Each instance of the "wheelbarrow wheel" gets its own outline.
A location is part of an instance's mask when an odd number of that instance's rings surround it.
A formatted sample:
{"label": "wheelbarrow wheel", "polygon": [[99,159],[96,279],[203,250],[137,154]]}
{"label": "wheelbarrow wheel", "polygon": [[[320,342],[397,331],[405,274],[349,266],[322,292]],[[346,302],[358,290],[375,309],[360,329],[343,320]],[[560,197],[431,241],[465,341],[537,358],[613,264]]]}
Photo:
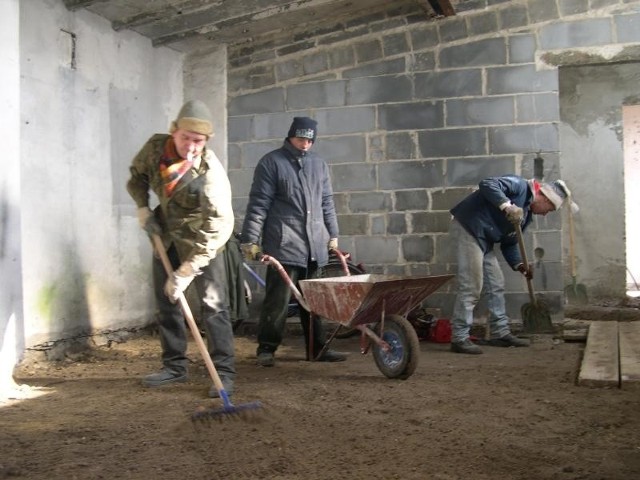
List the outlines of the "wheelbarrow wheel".
{"label": "wheelbarrow wheel", "polygon": [[379,332],[379,324],[376,324],[373,328],[376,333],[389,345],[390,349],[386,352],[381,345],[374,344],[372,350],[373,357],[378,368],[386,377],[396,379],[406,379],[410,377],[416,369],[419,358],[419,340],[415,330],[409,321],[405,318],[399,315],[386,315],[384,319],[384,332]]}

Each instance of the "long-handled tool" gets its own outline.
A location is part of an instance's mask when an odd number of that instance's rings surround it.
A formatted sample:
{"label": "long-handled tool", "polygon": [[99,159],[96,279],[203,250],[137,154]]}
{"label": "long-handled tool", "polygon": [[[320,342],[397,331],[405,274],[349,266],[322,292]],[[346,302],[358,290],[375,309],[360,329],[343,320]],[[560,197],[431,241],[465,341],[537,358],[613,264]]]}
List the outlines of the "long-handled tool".
{"label": "long-handled tool", "polygon": [[[230,401],[229,397],[217,372],[207,348],[203,340],[185,296],[182,292],[177,300],[179,304],[196,343],[205,362],[208,371],[219,395],[223,402],[223,407],[214,409],[207,409],[195,412],[192,416],[192,420],[222,419],[226,416],[239,414],[243,412],[262,408],[261,402],[255,402],[239,405],[233,405]],[[161,239],[157,234],[152,234],[152,241],[155,249],[168,275],[172,275],[173,270]]]}
{"label": "long-handled tool", "polygon": [[[537,299],[534,292],[532,280],[527,277],[527,285],[531,301],[531,303],[526,303],[521,306],[521,313],[524,330],[529,333],[552,333],[554,331],[548,307],[544,302]],[[515,223],[514,227],[517,235],[518,243],[523,263],[528,270],[530,267],[527,256],[521,227],[519,223]]]}
{"label": "long-handled tool", "polygon": [[575,252],[574,229],[574,223],[572,205],[570,204],[567,206],[569,218],[569,238],[570,240],[569,245],[571,268],[572,283],[566,286],[564,290],[569,303],[584,304],[588,303],[588,298],[585,284],[577,283]]}

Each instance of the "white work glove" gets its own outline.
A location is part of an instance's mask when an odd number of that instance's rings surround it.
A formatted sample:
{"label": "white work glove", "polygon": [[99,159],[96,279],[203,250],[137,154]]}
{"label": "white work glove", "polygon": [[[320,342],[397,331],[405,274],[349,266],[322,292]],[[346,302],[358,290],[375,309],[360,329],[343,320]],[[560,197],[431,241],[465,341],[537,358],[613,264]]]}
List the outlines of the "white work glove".
{"label": "white work glove", "polygon": [[509,204],[503,210],[508,220],[513,224],[520,224],[524,217],[524,213],[523,209],[513,204]]}
{"label": "white work glove", "polygon": [[187,288],[191,283],[195,277],[202,272],[195,270],[191,263],[187,262],[183,262],[178,269],[177,269],[170,275],[169,275],[165,284],[164,291],[167,296],[172,303],[176,303],[180,296]]}
{"label": "white work glove", "polygon": [[142,229],[146,231],[149,235],[156,234],[160,235],[162,231],[160,226],[156,220],[151,209],[148,207],[141,207],[137,209],[137,215],[139,223]]}
{"label": "white work glove", "polygon": [[330,251],[339,249],[338,248],[338,239],[336,238],[331,238],[328,243],[328,250]]}

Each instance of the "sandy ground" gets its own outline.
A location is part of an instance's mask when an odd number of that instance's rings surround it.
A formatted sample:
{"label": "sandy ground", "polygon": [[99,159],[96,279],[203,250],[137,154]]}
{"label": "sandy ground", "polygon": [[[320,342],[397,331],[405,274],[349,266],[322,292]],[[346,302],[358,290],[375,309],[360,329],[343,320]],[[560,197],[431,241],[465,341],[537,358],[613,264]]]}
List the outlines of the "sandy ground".
{"label": "sandy ground", "polygon": [[205,398],[211,382],[194,343],[190,347],[190,380],[186,383],[148,390],[142,387],[139,379],[159,366],[159,338],[142,336],[54,363],[25,362],[17,369],[15,398],[0,403],[0,478],[39,479],[317,479],[570,479],[611,480],[640,478],[640,393],[616,389],[593,389],[575,385],[584,343],[570,343],[540,335],[528,349],[484,347],[485,355],[473,356],[450,353],[447,344],[420,342],[420,364],[409,380],[389,380],[378,371],[371,354],[361,355],[357,338],[333,341],[334,348],[350,353],[348,362],[331,364],[305,362],[301,338],[290,335],[279,352],[274,369],[255,366],[255,338],[237,337],[238,378],[233,403],[237,406],[260,400],[263,406],[251,418],[231,417],[194,425],[190,415],[200,408],[220,407],[220,401]]}

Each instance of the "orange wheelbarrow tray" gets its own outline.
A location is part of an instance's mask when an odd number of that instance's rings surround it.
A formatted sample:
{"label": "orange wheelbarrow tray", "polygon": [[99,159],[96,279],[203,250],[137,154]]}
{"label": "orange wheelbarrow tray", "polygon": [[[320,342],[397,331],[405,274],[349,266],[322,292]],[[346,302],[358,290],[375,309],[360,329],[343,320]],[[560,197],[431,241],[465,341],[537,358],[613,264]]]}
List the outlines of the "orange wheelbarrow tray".
{"label": "orange wheelbarrow tray", "polygon": [[364,274],[303,280],[299,282],[301,293],[293,283],[280,263],[272,257],[265,255],[261,260],[277,269],[282,277],[288,284],[301,306],[314,315],[335,321],[339,324],[316,357],[320,356],[327,348],[341,327],[356,328],[361,331],[361,353],[366,354],[371,346],[375,362],[380,371],[389,378],[407,379],[415,370],[419,357],[419,341],[416,331],[406,318],[407,314],[448,281],[455,275],[420,276],[410,277],[396,275]]}

